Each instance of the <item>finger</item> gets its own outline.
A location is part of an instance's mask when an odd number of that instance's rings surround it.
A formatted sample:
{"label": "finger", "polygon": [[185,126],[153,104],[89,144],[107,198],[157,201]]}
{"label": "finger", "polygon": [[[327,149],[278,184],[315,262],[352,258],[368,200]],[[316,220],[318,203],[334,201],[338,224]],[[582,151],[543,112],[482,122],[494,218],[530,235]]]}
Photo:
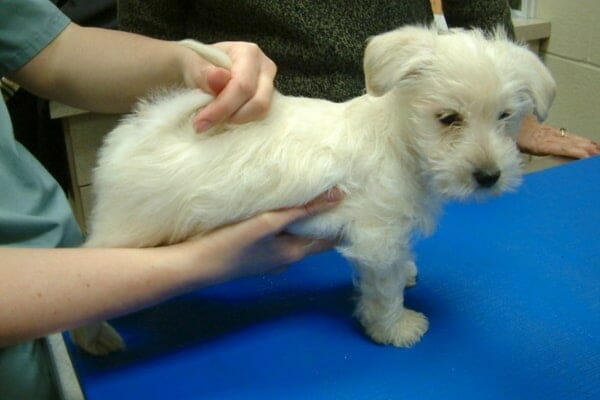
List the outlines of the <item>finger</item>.
{"label": "finger", "polygon": [[548,154],[566,157],[578,159],[587,157],[587,152],[583,149],[572,144],[564,140],[549,140],[544,143],[539,153],[542,155],[546,155]]}
{"label": "finger", "polygon": [[581,159],[590,157],[590,154],[587,148],[577,147],[572,146],[568,145],[559,146],[562,151],[559,154],[570,158]]}
{"label": "finger", "polygon": [[595,143],[587,138],[568,132],[564,134],[553,128],[551,128],[554,132],[554,136],[548,136],[543,151],[546,154],[553,154],[577,159],[586,158],[599,153],[596,152],[598,147]]}
{"label": "finger", "polygon": [[[273,81],[277,71],[275,63],[263,54],[258,46],[251,44],[244,46],[231,47],[230,56],[232,60],[231,79],[218,95],[216,99],[201,111],[196,119],[196,126],[206,130],[215,124],[225,120],[235,123],[243,123],[260,118],[269,110],[274,89]],[[222,44],[227,47],[227,43]]]}
{"label": "finger", "polygon": [[214,68],[207,73],[207,83],[210,90],[212,94],[217,95],[224,89],[231,79],[231,71],[221,68]]}
{"label": "finger", "polygon": [[240,124],[259,119],[265,115],[269,109],[271,104],[274,91],[273,78],[264,74],[259,79],[258,86],[254,97],[241,106],[238,110],[233,113],[229,119],[229,121],[236,124]]}
{"label": "finger", "polygon": [[314,239],[288,234],[281,234],[276,239],[280,254],[281,264],[291,264],[296,262],[311,254],[313,254],[332,249],[336,244],[334,241],[322,239]]}
{"label": "finger", "polygon": [[[195,117],[194,123],[198,132],[206,131],[216,124],[227,119],[232,115],[244,104],[248,101],[248,96],[246,93],[251,90],[238,81],[232,78],[225,87],[212,102],[202,109]],[[252,83],[247,84],[252,86]]]}
{"label": "finger", "polygon": [[[213,68],[208,72],[206,74],[206,82],[205,86],[209,89],[203,89],[206,91],[216,96],[225,88],[231,79],[231,71],[221,68]],[[209,129],[214,125],[211,115],[211,108],[210,104],[200,110],[193,119],[193,124],[197,132],[200,133]],[[198,86],[202,88],[200,84]]]}
{"label": "finger", "polygon": [[256,46],[245,46],[240,48],[238,47],[230,55],[232,62],[231,75],[231,79],[219,94],[217,98],[210,107],[205,107],[206,119],[215,123],[224,120],[228,118],[250,99],[254,97],[256,93],[261,70],[260,49]]}
{"label": "finger", "polygon": [[275,63],[264,55],[260,64],[260,75],[259,75],[255,93],[253,97],[243,105],[231,116],[230,121],[234,123],[243,123],[263,117],[267,112],[270,107],[274,91],[274,81],[277,71],[277,67]]}
{"label": "finger", "polygon": [[585,154],[584,158],[585,157],[589,157],[595,155],[600,154],[600,145],[597,143],[585,137],[574,134],[569,132],[563,137],[570,143],[570,147],[576,147],[580,150],[579,154]]}

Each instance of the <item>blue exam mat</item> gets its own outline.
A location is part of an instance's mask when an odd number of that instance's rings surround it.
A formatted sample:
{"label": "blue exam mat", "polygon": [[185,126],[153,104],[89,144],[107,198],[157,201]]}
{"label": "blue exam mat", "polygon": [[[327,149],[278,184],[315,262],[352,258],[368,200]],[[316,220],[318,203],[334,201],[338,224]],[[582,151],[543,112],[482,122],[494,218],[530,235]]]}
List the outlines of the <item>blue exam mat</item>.
{"label": "blue exam mat", "polygon": [[350,266],[332,251],[305,259],[279,275],[250,278],[199,291],[135,314],[113,321],[128,343],[127,351],[105,357],[92,357],[68,345],[83,389],[88,399],[398,399],[567,399],[600,398],[600,156],[526,176],[520,191],[479,204],[452,204],[447,207],[434,236],[417,242],[416,253],[420,272],[417,287],[407,290],[406,305],[427,314],[431,327],[420,343],[408,350],[371,343],[353,316],[353,294]]}

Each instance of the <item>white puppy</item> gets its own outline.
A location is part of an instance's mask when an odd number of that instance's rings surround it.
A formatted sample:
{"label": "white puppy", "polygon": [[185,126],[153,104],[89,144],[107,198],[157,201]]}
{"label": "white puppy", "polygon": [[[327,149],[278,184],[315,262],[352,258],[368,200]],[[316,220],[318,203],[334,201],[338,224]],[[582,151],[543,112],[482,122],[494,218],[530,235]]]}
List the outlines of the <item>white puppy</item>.
{"label": "white puppy", "polygon": [[[170,90],[138,105],[137,110],[108,135],[100,154],[94,180],[96,203],[90,223],[91,231],[86,247],[143,247],[178,242],[199,233],[264,211],[303,204],[335,185],[346,194],[338,208],[293,225],[292,232],[322,238],[343,238],[337,249],[356,267],[359,296],[356,315],[374,341],[403,347],[415,344],[429,327],[425,315],[403,307],[403,287],[415,283],[416,269],[409,245],[414,232],[431,233],[439,207],[444,199],[496,194],[516,187],[520,181],[520,157],[515,144],[516,131],[524,114],[533,111],[542,119],[546,116],[556,88],[548,71],[533,53],[507,40],[501,32],[487,38],[481,31],[458,30],[443,34],[424,27],[407,27],[373,37],[368,43],[364,59],[367,94],[340,104],[318,99],[289,97],[276,93],[267,116],[262,120],[242,125],[219,125],[206,134],[196,134],[191,122],[192,114],[211,101],[211,96],[192,89]],[[119,335],[106,323],[74,330],[73,339],[91,353],[104,353],[123,346]],[[227,68],[228,58],[207,45],[185,40],[183,44]]]}

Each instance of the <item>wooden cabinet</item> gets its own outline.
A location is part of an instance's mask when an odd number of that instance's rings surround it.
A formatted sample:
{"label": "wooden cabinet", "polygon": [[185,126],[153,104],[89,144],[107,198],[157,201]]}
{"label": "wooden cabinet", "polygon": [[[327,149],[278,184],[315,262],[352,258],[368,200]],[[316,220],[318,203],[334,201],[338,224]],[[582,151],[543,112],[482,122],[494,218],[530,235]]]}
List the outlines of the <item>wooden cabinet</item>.
{"label": "wooden cabinet", "polygon": [[93,200],[91,183],[93,169],[96,163],[96,154],[102,143],[104,136],[114,128],[119,121],[120,115],[112,115],[91,113],[66,106],[52,101],[50,105],[51,118],[61,118],[64,133],[71,180],[70,184],[73,208],[76,218],[85,231],[87,218],[90,214]]}

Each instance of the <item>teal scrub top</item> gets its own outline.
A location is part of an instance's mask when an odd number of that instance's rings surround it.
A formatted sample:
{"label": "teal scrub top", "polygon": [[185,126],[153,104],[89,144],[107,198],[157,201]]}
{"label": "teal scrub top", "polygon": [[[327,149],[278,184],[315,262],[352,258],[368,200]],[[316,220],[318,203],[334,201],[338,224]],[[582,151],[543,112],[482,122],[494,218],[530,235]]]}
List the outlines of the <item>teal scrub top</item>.
{"label": "teal scrub top", "polygon": [[[63,191],[54,179],[32,155],[19,143],[15,141],[11,121],[4,101],[0,101],[0,245],[7,246],[40,247],[73,247],[81,244],[82,236]],[[2,13],[0,20],[0,77],[8,74],[25,64],[51,42],[69,24],[70,20],[47,0],[0,0],[0,9]]]}
{"label": "teal scrub top", "polygon": [[[59,185],[35,158],[15,139],[11,122],[4,100],[0,100],[0,246],[43,247],[76,247],[82,243],[83,238],[65,195]],[[48,0],[0,0],[0,77],[9,74],[28,62],[64,30],[70,21]],[[0,349],[0,399],[6,400],[21,399],[53,400],[59,398],[52,380],[47,354],[42,342],[38,340]]]}

